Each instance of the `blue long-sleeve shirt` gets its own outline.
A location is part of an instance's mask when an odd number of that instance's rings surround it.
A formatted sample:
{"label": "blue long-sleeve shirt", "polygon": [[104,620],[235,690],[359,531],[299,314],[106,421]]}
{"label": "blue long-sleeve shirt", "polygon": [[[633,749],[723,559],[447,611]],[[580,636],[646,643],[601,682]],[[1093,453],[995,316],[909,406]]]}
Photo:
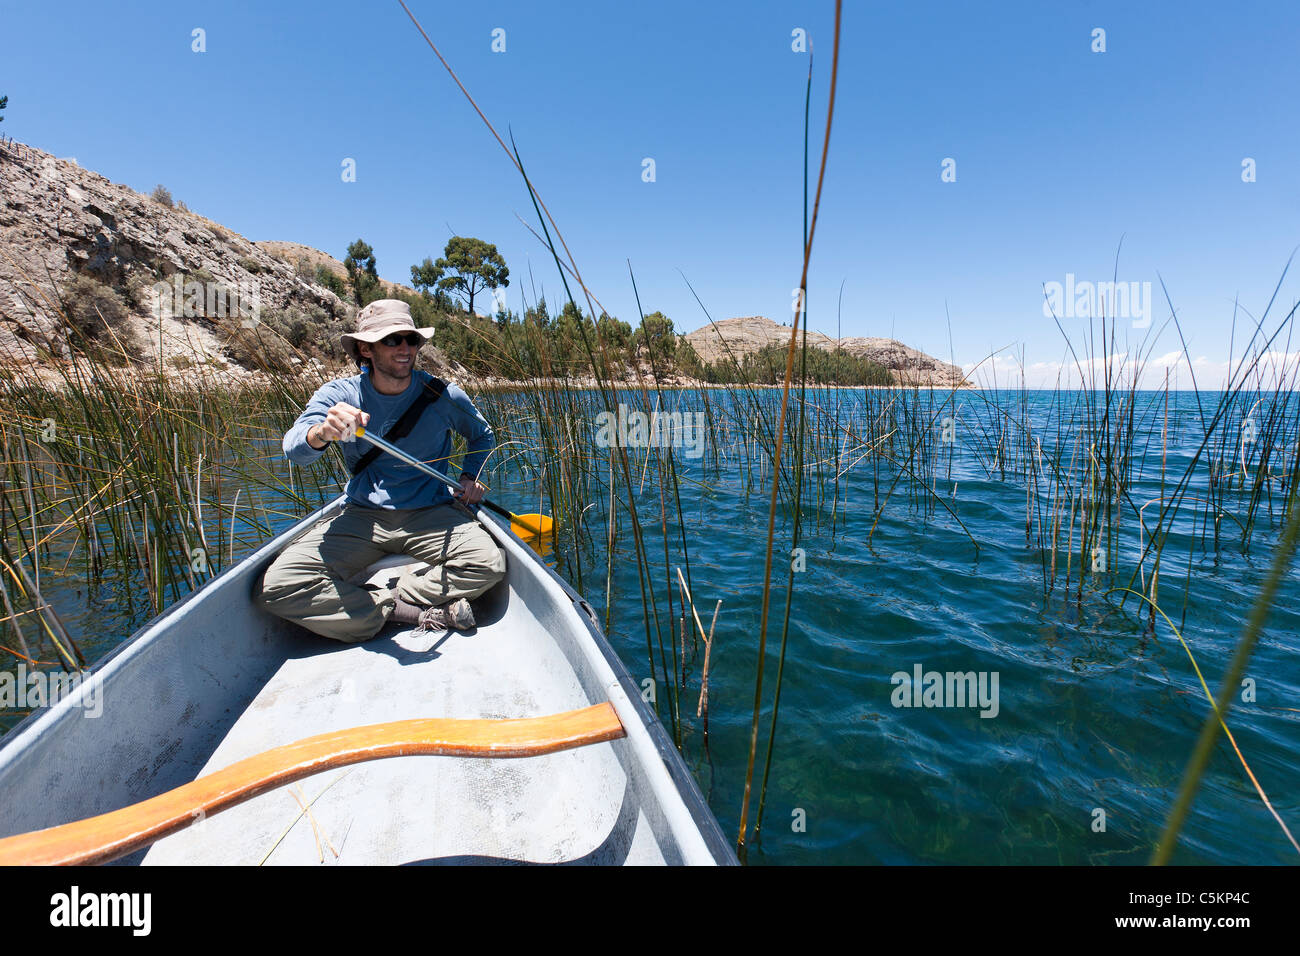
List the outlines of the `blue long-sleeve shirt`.
{"label": "blue long-sleeve shirt", "polygon": [[[478,476],[495,442],[492,429],[460,386],[449,384],[440,399],[426,407],[412,431],[397,443],[402,449],[454,479],[463,471]],[[309,446],[306,436],[311,427],[326,420],[328,409],[342,401],[370,414],[367,430],[383,437],[415,399],[431,375],[415,369],[410,386],[400,395],[384,395],[373,388],[368,372],[326,383],[318,390],[283,439],[283,451],[295,464],[306,466],[317,460],[325,452]],[[453,497],[448,485],[383,452],[360,474],[349,479],[345,492],[349,500],[367,508],[410,509],[445,503]],[[360,439],[339,443],[349,470],[372,446]],[[449,464],[452,428],[464,436],[469,446],[460,469]]]}

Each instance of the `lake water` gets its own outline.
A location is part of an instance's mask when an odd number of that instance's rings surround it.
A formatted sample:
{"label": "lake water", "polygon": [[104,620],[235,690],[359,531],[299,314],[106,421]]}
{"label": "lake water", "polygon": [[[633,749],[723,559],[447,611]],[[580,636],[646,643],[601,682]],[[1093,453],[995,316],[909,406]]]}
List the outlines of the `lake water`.
{"label": "lake water", "polygon": [[[938,465],[937,487],[955,513],[910,508],[901,489],[883,512],[869,547],[876,482],[865,466],[843,475],[834,535],[831,501],[803,510],[804,570],[796,574],[779,721],[761,841],[750,848],[749,863],[1137,864],[1148,861],[1209,706],[1186,653],[1162,621],[1152,637],[1135,601],[1102,596],[1107,588],[1129,585],[1138,538],[1131,505],[1118,510],[1118,573],[1088,573],[1082,598],[1062,585],[1043,596],[1044,549],[1025,545],[1025,482],[990,477],[976,450],[984,433],[974,423],[980,399],[962,395],[951,462]],[[695,600],[707,629],[716,599],[723,599],[711,663],[708,749],[694,718],[700,660],[690,665],[687,754],[725,832],[737,834],[752,720],[768,491],[745,496],[737,473],[717,478],[679,458]],[[1159,603],[1180,627],[1215,694],[1245,622],[1280,528],[1262,517],[1249,555],[1225,518],[1220,550],[1193,530],[1189,502],[1163,555]],[[1248,669],[1255,700],[1236,699],[1228,723],[1266,792],[1293,832],[1300,829],[1300,571],[1291,568]],[[1181,863],[1295,863],[1297,856],[1222,739],[1174,858]],[[1136,507],[1161,496],[1159,455],[1166,453],[1166,494],[1194,456],[1205,432],[1193,395],[1171,394],[1167,442],[1162,396],[1139,396],[1148,433],[1134,442],[1151,460],[1127,495]],[[912,675],[920,671],[983,676],[987,700],[996,674],[998,707],[933,706],[894,675]],[[649,674],[635,565],[617,560],[615,589],[637,612],[613,623],[610,638],[639,679]],[[779,522],[766,671],[765,722],[770,709],[788,569],[789,521]],[[1029,417],[1038,424],[1051,420],[1051,395],[1030,393]],[[663,561],[658,522],[644,519],[650,554]],[[1205,495],[1205,452],[1187,496]],[[1244,514],[1246,497],[1233,494],[1223,509]],[[588,600],[602,607],[603,587],[588,587]],[[1149,528],[1160,511],[1157,503],[1144,512]],[[714,484],[707,492],[691,486],[692,477]],[[767,730],[760,733],[758,786]],[[1201,396],[1208,417],[1217,396]],[[670,507],[669,540],[679,536]],[[814,395],[825,408],[835,393]],[[603,572],[602,553],[587,556]]]}
{"label": "lake water", "polygon": [[[1171,394],[1168,437],[1163,411],[1142,421],[1136,446],[1148,460],[1115,512],[1115,544],[1103,571],[1090,562],[1080,595],[1077,552],[1067,593],[1062,566],[1055,588],[1044,591],[1045,550],[1027,538],[1024,476],[990,463],[990,427],[979,396],[966,394],[925,480],[945,508],[904,481],[877,517],[874,507],[893,476],[861,464],[845,471],[819,502],[812,472],[807,479],[776,739],[761,838],[748,847],[750,864],[848,863],[1139,864],[1150,857],[1209,706],[1186,653],[1163,620],[1150,632],[1147,612],[1105,590],[1128,585],[1140,550],[1135,509],[1162,495],[1160,456],[1170,477],[1184,472],[1204,435],[1200,411],[1190,395]],[[668,503],[669,568],[680,565],[680,539],[686,538],[693,595],[707,630],[715,601],[723,601],[712,652],[707,745],[696,711],[703,654],[687,655],[682,748],[724,830],[733,839],[739,826],[754,700],[769,486],[742,457],[692,459],[678,451],[682,524]],[[1160,603],[1181,630],[1215,693],[1244,626],[1280,530],[1279,478],[1271,508],[1261,504],[1248,551],[1228,516],[1216,549],[1186,504],[1162,557]],[[1227,722],[1283,821],[1300,831],[1300,571],[1289,570]],[[1174,861],[1222,864],[1294,863],[1297,857],[1226,743],[1221,741],[1201,786]],[[72,578],[46,590],[89,658],[97,659],[151,616],[135,582],[87,585]],[[638,573],[624,521],[611,583],[610,638],[637,681],[651,678]],[[790,558],[791,512],[778,519],[758,767],[748,821],[754,823],[771,711]],[[604,502],[595,496],[585,538],[560,543],[556,567],[581,589],[605,618]],[[658,490],[651,477],[639,501],[666,641],[681,641],[668,610]],[[1069,459],[1072,444],[1052,431],[1052,396],[1030,392],[1026,413]],[[495,498],[520,512],[537,509],[501,475]],[[670,695],[655,646],[654,696],[666,724]],[[845,402],[844,422],[865,393],[819,392],[818,403]],[[1248,496],[1232,492],[1221,509],[1244,521]],[[1208,495],[1204,460],[1186,494]],[[1139,405],[1149,411],[1164,398],[1146,394]],[[928,675],[972,675],[936,685]],[[1154,526],[1158,503],[1143,513]]]}

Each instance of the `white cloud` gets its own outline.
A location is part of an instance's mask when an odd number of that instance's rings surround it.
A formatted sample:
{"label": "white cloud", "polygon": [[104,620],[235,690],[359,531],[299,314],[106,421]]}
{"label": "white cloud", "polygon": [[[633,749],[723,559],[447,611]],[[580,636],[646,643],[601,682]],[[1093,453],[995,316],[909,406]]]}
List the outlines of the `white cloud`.
{"label": "white cloud", "polygon": [[[963,371],[979,387],[1020,387],[1022,377],[1027,388],[1076,388],[1082,381],[1102,385],[1109,366],[1112,389],[1126,390],[1133,386],[1136,374],[1138,389],[1164,388],[1167,374],[1171,389],[1189,390],[1193,388],[1215,390],[1224,388],[1231,374],[1241,375],[1254,359],[1234,360],[1231,369],[1226,361],[1216,361],[1204,355],[1195,355],[1190,362],[1181,350],[1173,350],[1160,355],[1151,355],[1144,359],[1125,351],[1092,357],[1080,356],[1077,363],[1071,355],[1064,360],[1024,362],[1017,356],[998,354],[979,363],[969,362],[962,365]],[[1300,372],[1300,352],[1271,351],[1261,354],[1250,377],[1251,386],[1258,379],[1260,388],[1271,391],[1281,377],[1284,386],[1292,385]]]}

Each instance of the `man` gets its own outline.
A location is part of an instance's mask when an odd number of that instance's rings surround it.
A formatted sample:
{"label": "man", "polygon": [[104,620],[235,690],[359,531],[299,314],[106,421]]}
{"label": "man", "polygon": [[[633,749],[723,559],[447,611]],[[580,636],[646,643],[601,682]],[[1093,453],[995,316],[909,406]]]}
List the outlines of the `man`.
{"label": "man", "polygon": [[[258,600],[262,608],[331,639],[360,642],[376,635],[389,620],[426,630],[436,628],[467,630],[475,626],[469,602],[505,577],[505,555],[467,507],[482,499],[484,489],[476,479],[494,445],[493,432],[462,389],[413,368],[418,349],[434,330],[416,328],[406,302],[380,299],[360,311],[356,332],[342,336],[342,346],[362,368],[359,375],[326,383],[316,393],[282,441],[285,454],[302,466],[317,460],[331,442],[341,441],[345,460],[353,475],[346,486],[347,503],[339,515],[290,544],[265,572]],[[460,490],[453,496],[444,483],[354,438],[357,425],[384,437],[405,416],[406,435],[394,443],[446,473],[453,428],[468,440],[460,477]],[[370,564],[392,552],[409,555],[428,566],[400,576],[394,590],[367,588],[352,580]]]}

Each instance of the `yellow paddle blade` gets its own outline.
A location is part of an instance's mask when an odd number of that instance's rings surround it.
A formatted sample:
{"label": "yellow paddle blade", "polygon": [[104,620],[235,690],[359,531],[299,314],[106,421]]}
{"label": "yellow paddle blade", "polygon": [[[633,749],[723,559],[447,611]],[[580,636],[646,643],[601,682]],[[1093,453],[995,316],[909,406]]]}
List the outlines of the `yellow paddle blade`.
{"label": "yellow paddle blade", "polygon": [[518,515],[512,514],[511,519],[511,531],[521,538],[543,536],[553,534],[554,528],[554,522],[552,517],[539,514],[530,514]]}

